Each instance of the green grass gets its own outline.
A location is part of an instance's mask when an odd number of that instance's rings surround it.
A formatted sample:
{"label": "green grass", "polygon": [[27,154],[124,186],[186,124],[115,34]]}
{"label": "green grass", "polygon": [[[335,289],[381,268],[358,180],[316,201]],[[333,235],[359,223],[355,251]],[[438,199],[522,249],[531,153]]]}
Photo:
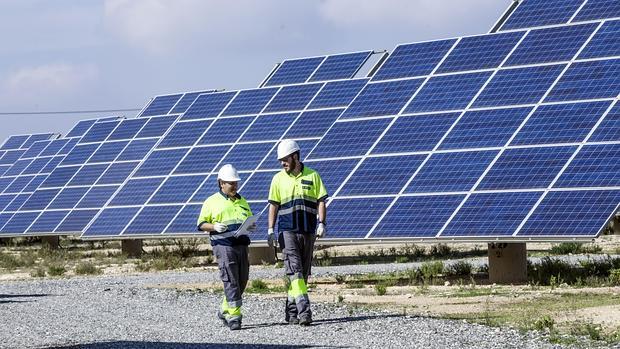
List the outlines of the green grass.
{"label": "green grass", "polygon": [[90,262],[82,262],[75,266],[75,273],[78,275],[98,275],[103,273],[103,271],[92,263]]}

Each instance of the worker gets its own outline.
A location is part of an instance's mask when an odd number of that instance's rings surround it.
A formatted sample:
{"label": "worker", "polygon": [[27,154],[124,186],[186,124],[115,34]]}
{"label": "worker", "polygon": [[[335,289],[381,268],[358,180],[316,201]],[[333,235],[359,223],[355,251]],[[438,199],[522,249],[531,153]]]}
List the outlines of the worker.
{"label": "worker", "polygon": [[[243,293],[247,285],[249,272],[248,247],[250,240],[247,234],[239,234],[237,231],[242,224],[252,213],[247,201],[237,192],[240,178],[236,169],[231,164],[226,164],[219,169],[217,177],[219,191],[207,198],[202,207],[198,221],[198,229],[209,233],[211,244],[218,263],[220,277],[224,285],[224,297],[220,309],[217,313],[218,318],[233,331],[241,329],[242,315],[241,310]],[[254,223],[248,230],[253,232],[256,228]]]}
{"label": "worker", "polygon": [[[326,210],[325,201],[328,196],[327,191],[319,174],[301,162],[300,148],[295,141],[287,139],[279,143],[277,149],[277,156],[283,170],[274,175],[269,191],[268,240],[269,246],[275,247],[279,245],[283,253],[285,270],[289,283],[287,299],[285,306],[285,321],[290,324],[297,324],[305,326],[312,324],[312,315],[307,290],[308,277],[311,273],[311,268],[315,239],[326,235]],[[278,217],[278,236],[273,232],[277,215]]]}

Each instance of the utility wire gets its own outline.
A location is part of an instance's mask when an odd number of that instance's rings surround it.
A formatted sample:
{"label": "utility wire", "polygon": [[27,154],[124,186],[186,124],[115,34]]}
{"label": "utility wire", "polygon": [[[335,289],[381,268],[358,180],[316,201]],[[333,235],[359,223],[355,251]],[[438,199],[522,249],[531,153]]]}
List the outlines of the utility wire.
{"label": "utility wire", "polygon": [[103,109],[101,110],[83,110],[61,111],[53,111],[19,112],[0,112],[0,115],[34,115],[55,114],[73,114],[96,113],[105,113],[122,112],[139,111],[142,109]]}

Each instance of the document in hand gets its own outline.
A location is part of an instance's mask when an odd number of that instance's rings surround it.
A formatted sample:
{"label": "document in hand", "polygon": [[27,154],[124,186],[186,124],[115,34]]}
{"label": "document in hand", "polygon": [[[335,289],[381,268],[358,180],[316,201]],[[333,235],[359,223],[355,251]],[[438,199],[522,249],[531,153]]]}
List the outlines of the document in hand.
{"label": "document in hand", "polygon": [[235,233],[235,236],[247,235],[251,232],[247,230],[249,229],[248,228],[257,222],[257,221],[260,216],[260,215],[261,214],[248,217],[239,228]]}

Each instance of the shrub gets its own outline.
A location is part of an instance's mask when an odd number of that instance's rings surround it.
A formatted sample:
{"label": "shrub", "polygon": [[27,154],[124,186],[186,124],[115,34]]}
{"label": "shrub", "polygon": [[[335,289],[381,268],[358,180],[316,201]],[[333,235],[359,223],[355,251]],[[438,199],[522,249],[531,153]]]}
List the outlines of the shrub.
{"label": "shrub", "polygon": [[387,290],[387,286],[384,284],[376,284],[375,287],[374,287],[377,294],[377,295],[382,296],[386,294]]}
{"label": "shrub", "polygon": [[610,284],[616,286],[620,286],[620,269],[613,269],[611,270],[610,271],[609,280]]}
{"label": "shrub", "polygon": [[442,273],[444,268],[444,264],[440,261],[436,261],[434,262],[429,262],[423,263],[420,267],[420,272],[422,275],[424,282],[427,282],[432,280]]}
{"label": "shrub", "polygon": [[449,256],[451,253],[451,248],[447,245],[443,244],[439,243],[441,244],[433,245],[431,248],[430,252],[430,256],[439,257],[441,258]]}
{"label": "shrub", "polygon": [[98,275],[102,273],[102,270],[98,268],[93,264],[89,262],[83,262],[78,264],[75,268],[75,273],[79,275]]}
{"label": "shrub", "polygon": [[528,263],[528,277],[531,282],[543,285],[550,285],[552,275],[557,283],[558,280],[573,282],[578,275],[574,272],[574,268],[570,263],[554,258],[545,257],[537,264]]}
{"label": "shrub", "polygon": [[458,261],[456,262],[451,264],[447,267],[446,268],[446,274],[452,276],[466,276],[470,275],[472,271],[472,264],[466,261]]}
{"label": "shrub", "polygon": [[568,254],[594,253],[600,253],[603,249],[597,245],[585,245],[581,243],[573,242],[564,242],[559,244],[552,247],[550,252],[557,255]]}
{"label": "shrub", "polygon": [[30,272],[30,276],[33,277],[45,277],[45,271],[41,268],[36,268]]}
{"label": "shrub", "polygon": [[251,285],[252,289],[257,290],[267,290],[268,288],[267,284],[261,279],[255,279],[251,281]]}
{"label": "shrub", "polygon": [[48,266],[47,270],[47,274],[51,276],[63,276],[66,271],[65,267],[63,265],[57,264],[52,264]]}
{"label": "shrub", "polygon": [[555,324],[555,321],[548,315],[544,315],[539,319],[534,322],[534,328],[538,330],[543,330],[547,329],[552,330]]}
{"label": "shrub", "polygon": [[21,266],[21,264],[18,258],[12,254],[8,253],[0,252],[0,267],[8,270],[12,270],[17,268]]}

